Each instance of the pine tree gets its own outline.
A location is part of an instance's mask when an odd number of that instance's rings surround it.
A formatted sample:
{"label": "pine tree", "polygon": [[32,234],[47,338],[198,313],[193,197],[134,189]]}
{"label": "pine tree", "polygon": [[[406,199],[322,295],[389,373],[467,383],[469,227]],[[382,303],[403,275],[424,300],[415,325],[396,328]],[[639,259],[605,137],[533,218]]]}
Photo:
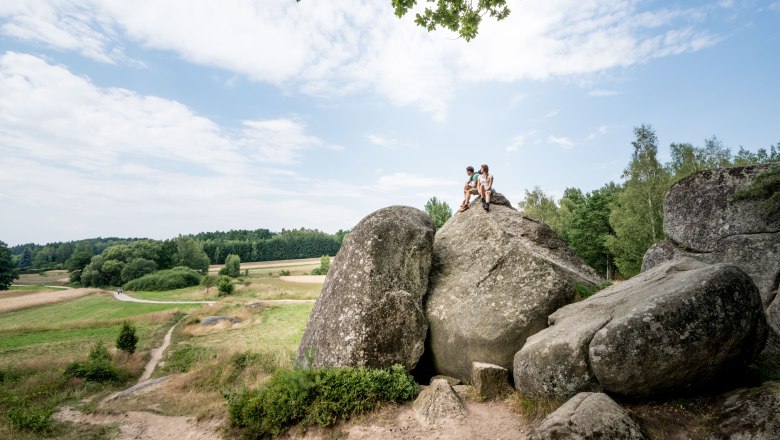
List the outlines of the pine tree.
{"label": "pine tree", "polygon": [[124,351],[132,355],[135,352],[138,339],[136,332],[135,326],[128,321],[124,321],[119,335],[116,341],[116,347],[120,350]]}

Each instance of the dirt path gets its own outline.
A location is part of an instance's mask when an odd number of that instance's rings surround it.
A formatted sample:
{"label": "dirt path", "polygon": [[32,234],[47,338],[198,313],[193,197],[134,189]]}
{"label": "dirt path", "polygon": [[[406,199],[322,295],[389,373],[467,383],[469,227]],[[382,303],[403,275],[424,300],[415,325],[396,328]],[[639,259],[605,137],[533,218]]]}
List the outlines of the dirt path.
{"label": "dirt path", "polygon": [[197,423],[193,417],[177,416],[165,416],[139,411],[131,411],[120,414],[86,414],[65,407],[56,413],[55,419],[77,423],[106,424],[118,424],[120,428],[119,440],[147,440],[170,439],[195,440],[220,440],[221,438],[215,430],[216,426],[203,423]]}
{"label": "dirt path", "polygon": [[161,359],[163,354],[170,344],[173,331],[178,325],[180,323],[190,315],[186,315],[173,325],[165,335],[161,346],[151,351],[151,358],[145,367],[144,372],[139,379],[138,384],[140,384],[148,380]]}
{"label": "dirt path", "polygon": [[113,292],[114,298],[120,301],[154,304],[203,304],[212,305],[216,303],[216,301],[166,301],[146,300],[134,298],[122,293],[117,292]]}

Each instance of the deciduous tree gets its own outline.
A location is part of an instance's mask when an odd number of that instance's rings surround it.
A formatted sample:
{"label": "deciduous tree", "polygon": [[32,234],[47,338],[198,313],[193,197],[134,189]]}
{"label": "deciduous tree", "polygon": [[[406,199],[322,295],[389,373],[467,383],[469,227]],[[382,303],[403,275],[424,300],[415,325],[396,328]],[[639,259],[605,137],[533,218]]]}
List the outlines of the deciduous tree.
{"label": "deciduous tree", "polygon": [[0,241],[0,290],[8,290],[13,281],[17,278],[18,274],[17,264],[13,259],[10,250],[4,242]]}
{"label": "deciduous tree", "polygon": [[425,205],[425,210],[433,221],[434,225],[437,230],[447,222],[452,217],[452,210],[446,202],[440,201],[435,197],[431,197]]}

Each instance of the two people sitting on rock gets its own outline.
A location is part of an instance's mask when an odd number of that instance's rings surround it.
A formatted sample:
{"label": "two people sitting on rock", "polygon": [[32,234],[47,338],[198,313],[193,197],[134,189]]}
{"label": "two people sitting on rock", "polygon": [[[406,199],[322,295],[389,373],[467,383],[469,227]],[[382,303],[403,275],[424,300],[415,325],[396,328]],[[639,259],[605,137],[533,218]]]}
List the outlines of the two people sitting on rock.
{"label": "two people sitting on rock", "polygon": [[469,208],[470,200],[472,194],[478,194],[482,200],[482,206],[485,211],[489,211],[490,198],[493,192],[493,177],[489,172],[489,168],[487,164],[481,164],[479,172],[475,172],[473,167],[469,166],[465,169],[469,178],[464,186],[464,198],[459,211],[462,212]]}

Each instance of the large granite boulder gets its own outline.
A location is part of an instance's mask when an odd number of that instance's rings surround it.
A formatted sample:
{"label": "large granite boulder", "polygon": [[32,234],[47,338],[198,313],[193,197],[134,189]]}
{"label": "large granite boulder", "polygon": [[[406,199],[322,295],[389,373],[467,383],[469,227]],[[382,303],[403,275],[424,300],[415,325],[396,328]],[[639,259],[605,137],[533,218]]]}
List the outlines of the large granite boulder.
{"label": "large granite boulder", "polygon": [[738,390],[729,394],[716,413],[717,427],[711,439],[760,440],[775,440],[780,437],[780,382],[767,382],[756,388]]}
{"label": "large granite boulder", "polygon": [[673,185],[664,199],[664,231],[670,240],[657,243],[648,250],[643,258],[642,271],[647,270],[673,258],[690,257],[709,263],[727,263],[737,265],[751,277],[759,290],[771,329],[768,350],[780,354],[780,300],[776,299],[780,280],[780,216],[770,216],[762,204],[751,200],[734,200],[735,193],[748,187],[758,175],[770,169],[774,165],[754,165],[752,166],[710,170],[694,174]]}
{"label": "large granite boulder", "polygon": [[583,301],[562,308],[550,316],[550,327],[530,337],[514,359],[514,378],[516,388],[523,393],[560,398],[569,397],[581,391],[603,390],[630,397],[645,397],[675,394],[712,383],[725,374],[752,361],[764,346],[767,333],[766,322],[758,291],[751,279],[738,267],[724,264],[710,265],[691,259],[680,259],[665,263],[624,282],[612,286]]}
{"label": "large granite boulder", "polygon": [[422,301],[427,290],[435,229],[429,215],[412,207],[392,206],[372,213],[359,222],[347,237],[327,275],[319,298],[315,304],[304,332],[298,353],[298,361],[308,366],[358,366],[385,367],[398,363],[410,370],[415,367],[424,350],[425,337],[428,327],[422,308]]}
{"label": "large granite boulder", "polygon": [[711,252],[722,248],[720,241],[724,238],[741,235],[780,232],[780,216],[771,217],[760,204],[750,200],[734,200],[733,196],[736,192],[748,187],[755,177],[777,165],[765,164],[702,171],[691,175],[679,181],[669,190],[664,201],[664,231],[673,243],[677,243],[694,252]]}
{"label": "large granite boulder", "polygon": [[647,438],[643,435],[640,426],[630,418],[626,411],[606,394],[582,392],[576,395],[542,421],[543,422],[529,434],[528,440],[546,440],[569,439],[573,440],[600,439],[612,439],[637,440]]}
{"label": "large granite boulder", "polygon": [[435,371],[469,382],[472,378],[472,362],[484,362],[511,369],[513,356],[522,346],[527,338],[545,327],[550,313],[573,300],[577,284],[592,287],[602,281],[598,275],[570,251],[563,242],[548,226],[527,217],[512,208],[503,196],[498,194],[493,198],[490,211],[486,212],[478,205],[453,217],[437,232],[434,245],[434,263],[425,311],[430,328],[428,347]]}

